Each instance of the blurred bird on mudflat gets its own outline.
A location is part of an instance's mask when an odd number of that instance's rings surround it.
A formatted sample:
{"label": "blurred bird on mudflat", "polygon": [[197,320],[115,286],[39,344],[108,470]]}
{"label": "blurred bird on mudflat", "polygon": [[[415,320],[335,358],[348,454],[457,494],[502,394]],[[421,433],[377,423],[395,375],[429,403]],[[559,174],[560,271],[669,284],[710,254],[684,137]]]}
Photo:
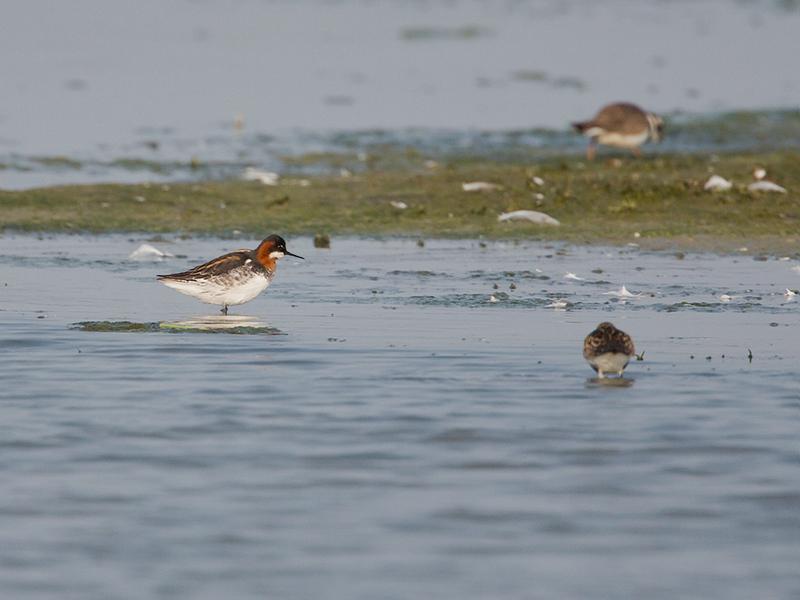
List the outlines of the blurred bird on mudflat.
{"label": "blurred bird on mudflat", "polygon": [[596,145],[600,144],[625,149],[629,149],[638,157],[641,153],[639,147],[649,140],[660,141],[663,136],[664,123],[662,118],[631,103],[619,102],[610,104],[604,107],[590,120],[572,123],[573,128],[578,132],[589,138],[589,144],[587,148],[587,160],[593,160],[596,153]]}

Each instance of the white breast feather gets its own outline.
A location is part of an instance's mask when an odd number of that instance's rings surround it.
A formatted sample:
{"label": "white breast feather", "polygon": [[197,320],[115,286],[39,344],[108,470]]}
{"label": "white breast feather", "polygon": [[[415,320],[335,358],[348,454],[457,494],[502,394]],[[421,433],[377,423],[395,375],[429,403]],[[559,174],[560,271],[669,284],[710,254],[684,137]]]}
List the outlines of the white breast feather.
{"label": "white breast feather", "polygon": [[604,373],[620,373],[620,375],[631,358],[623,353],[606,352],[589,360],[590,364],[594,366]]}
{"label": "white breast feather", "polygon": [[179,280],[165,279],[161,280],[166,286],[210,304],[234,306],[245,303],[253,299],[268,287],[271,279],[261,273],[255,273],[248,269],[238,269],[224,275],[206,279],[192,280]]}
{"label": "white breast feather", "polygon": [[597,141],[601,144],[617,147],[626,148],[634,148],[643,144],[648,139],[649,133],[648,129],[638,134],[624,134],[608,132],[601,133],[597,137]]}

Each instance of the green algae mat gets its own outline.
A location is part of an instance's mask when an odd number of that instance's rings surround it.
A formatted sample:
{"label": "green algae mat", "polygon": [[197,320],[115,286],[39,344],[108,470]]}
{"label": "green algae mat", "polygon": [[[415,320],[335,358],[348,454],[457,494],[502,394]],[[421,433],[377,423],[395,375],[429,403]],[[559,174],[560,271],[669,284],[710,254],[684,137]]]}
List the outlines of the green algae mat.
{"label": "green algae mat", "polygon": [[[257,238],[275,232],[285,236],[303,234],[554,239],[583,243],[637,243],[646,246],[650,240],[671,242],[674,246],[730,250],[742,244],[768,251],[789,251],[800,243],[800,154],[790,151],[767,153],[655,155],[637,159],[624,155],[605,155],[593,163],[576,156],[546,159],[531,164],[497,163],[488,160],[410,161],[403,168],[376,170],[366,167],[347,175],[307,177],[301,186],[289,176],[270,187],[257,182],[234,181],[169,184],[96,185],[63,186],[19,191],[0,191],[0,228],[25,231],[79,232],[173,232],[221,235],[251,234]],[[499,214],[520,210],[537,211],[560,221],[558,226],[522,221],[499,222]],[[765,168],[769,179],[786,188],[786,194],[749,191],[755,167]],[[722,176],[734,184],[728,191],[710,192],[703,187],[712,173]],[[486,183],[475,191],[465,191],[463,183]]]}
{"label": "green algae mat", "polygon": [[85,321],[72,324],[71,329],[87,332],[115,332],[138,333],[164,332],[177,333],[218,333],[244,335],[285,335],[280,330],[267,326],[247,317],[235,319],[221,317],[216,319],[212,317],[170,322],[94,321]]}

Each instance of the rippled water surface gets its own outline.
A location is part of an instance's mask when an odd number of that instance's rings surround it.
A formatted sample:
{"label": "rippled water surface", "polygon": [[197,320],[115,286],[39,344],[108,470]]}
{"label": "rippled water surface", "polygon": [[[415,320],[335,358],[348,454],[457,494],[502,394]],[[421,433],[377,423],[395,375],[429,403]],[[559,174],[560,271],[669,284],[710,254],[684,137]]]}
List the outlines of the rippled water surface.
{"label": "rippled water surface", "polygon": [[[333,240],[332,250],[314,250],[309,239],[289,240],[289,248],[308,260],[285,259],[269,292],[231,312],[267,328],[238,334],[198,332],[158,324],[208,322],[215,310],[157,284],[154,274],[176,271],[252,241],[207,239],[151,241],[176,256],[159,263],[127,261],[143,237],[0,237],[0,467],[4,489],[0,499],[0,596],[11,598],[364,598],[796,598],[800,593],[800,458],[797,441],[800,418],[798,303],[783,292],[800,287],[796,258],[650,253],[639,250],[469,241]],[[629,387],[597,386],[581,356],[582,338],[601,320],[610,320],[632,334],[644,359],[628,366]],[[88,320],[157,324],[146,331],[102,332],[76,330],[72,324]],[[623,285],[637,297],[621,299],[611,294]],[[548,307],[559,299],[568,302],[565,310]]]}

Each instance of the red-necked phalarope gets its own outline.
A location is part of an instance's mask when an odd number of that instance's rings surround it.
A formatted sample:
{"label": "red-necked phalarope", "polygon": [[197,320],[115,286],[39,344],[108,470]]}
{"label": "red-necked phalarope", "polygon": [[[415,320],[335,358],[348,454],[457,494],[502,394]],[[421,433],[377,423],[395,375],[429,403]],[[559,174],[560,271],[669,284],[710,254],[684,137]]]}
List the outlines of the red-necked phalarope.
{"label": "red-necked phalarope", "polygon": [[256,250],[239,250],[224,255],[184,272],[166,275],[158,275],[158,280],[181,293],[192,296],[206,303],[222,305],[221,312],[227,315],[228,307],[245,303],[253,299],[267,288],[274,276],[278,259],[288,255],[298,258],[304,258],[288,251],[284,239],[276,235],[271,235],[260,243]]}
{"label": "red-necked phalarope", "polygon": [[617,328],[609,322],[602,322],[584,339],[583,355],[601,379],[605,377],[607,373],[614,373],[621,377],[626,366],[635,355],[634,343],[630,336]]}
{"label": "red-necked phalarope", "polygon": [[639,147],[649,139],[658,142],[662,138],[664,125],[662,118],[652,113],[648,112],[633,104],[620,102],[604,106],[591,120],[573,123],[574,129],[590,139],[587,151],[587,159],[592,161],[596,153],[595,144],[600,144],[629,149],[637,156],[641,155]]}

